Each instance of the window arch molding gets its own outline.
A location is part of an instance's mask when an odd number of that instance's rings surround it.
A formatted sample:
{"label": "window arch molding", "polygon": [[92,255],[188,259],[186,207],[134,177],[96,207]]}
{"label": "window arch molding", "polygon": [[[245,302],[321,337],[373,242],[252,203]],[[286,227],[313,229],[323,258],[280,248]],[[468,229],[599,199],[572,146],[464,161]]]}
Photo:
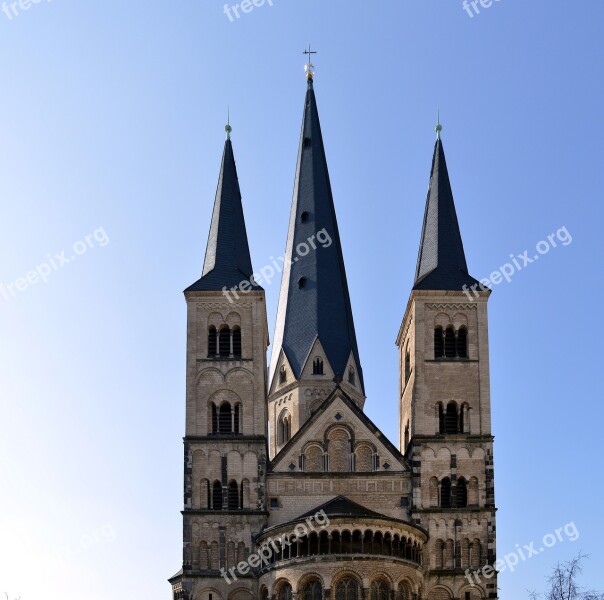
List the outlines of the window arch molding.
{"label": "window arch molding", "polygon": [[324,445],[327,450],[328,447],[329,439],[335,430],[344,430],[347,434],[351,444],[351,448],[354,448],[356,442],[354,432],[351,427],[346,424],[342,423],[334,423],[325,429],[324,436]]}
{"label": "window arch molding", "polygon": [[370,592],[369,596],[370,600],[389,600],[392,588],[392,584],[390,580],[385,575],[380,573],[373,578],[370,585]]}
{"label": "window arch molding", "polygon": [[[332,579],[332,583],[331,587],[332,593],[332,598],[335,600],[362,600],[363,596],[363,587],[362,583],[363,579],[361,575],[351,569],[346,569],[346,570],[336,573]],[[356,597],[350,594],[351,591],[350,584],[355,583],[358,591]],[[337,595],[342,593],[342,588],[348,588],[344,590],[347,592],[348,597],[345,595]]]}
{"label": "window arch molding", "polygon": [[292,418],[290,413],[288,409],[284,408],[279,415],[277,422],[277,445],[282,445],[286,443],[291,439],[292,425]]}
{"label": "window arch molding", "polygon": [[[298,582],[297,587],[297,600],[322,600],[325,587],[323,578],[317,572],[310,572],[303,575]],[[320,595],[316,598],[317,593],[316,589],[317,585],[318,584]],[[309,587],[313,593],[309,594],[308,595]]]}
{"label": "window arch molding", "polygon": [[292,600],[293,588],[290,582],[286,578],[281,578],[276,581],[273,585],[272,592],[273,590],[273,596],[278,600]]}

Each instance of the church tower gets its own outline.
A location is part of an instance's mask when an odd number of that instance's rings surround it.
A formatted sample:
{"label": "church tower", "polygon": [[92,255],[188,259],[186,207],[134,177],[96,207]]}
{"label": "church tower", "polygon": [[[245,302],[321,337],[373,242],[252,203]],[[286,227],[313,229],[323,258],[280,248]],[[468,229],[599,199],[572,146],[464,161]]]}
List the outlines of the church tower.
{"label": "church tower", "polygon": [[468,271],[448,173],[439,125],[433,160],[414,284],[397,340],[400,362],[400,447],[413,468],[412,516],[415,523],[429,531],[429,549],[425,566],[430,572],[425,583],[431,600],[454,597],[469,600],[498,597],[496,576],[470,580],[465,575],[495,561],[495,513],[493,451],[491,423],[487,305],[491,290],[482,288]]}
{"label": "church tower", "polygon": [[[227,133],[202,274],[201,278],[185,290],[187,309],[186,425],[184,455],[183,567],[171,580],[174,599],[214,600],[229,597],[229,589],[223,574],[239,562],[246,560],[253,547],[253,534],[261,530],[266,522],[265,481],[267,457],[266,360],[268,337],[264,290],[254,282],[237,174],[230,134],[231,128],[227,126]],[[254,579],[241,576],[242,584],[254,595]]]}
{"label": "church tower", "polygon": [[365,400],[363,376],[359,356],[339,233],[313,83],[312,65],[307,65],[307,85],[281,287],[270,370],[268,408],[269,413],[271,458],[286,444],[338,385],[362,408]]}

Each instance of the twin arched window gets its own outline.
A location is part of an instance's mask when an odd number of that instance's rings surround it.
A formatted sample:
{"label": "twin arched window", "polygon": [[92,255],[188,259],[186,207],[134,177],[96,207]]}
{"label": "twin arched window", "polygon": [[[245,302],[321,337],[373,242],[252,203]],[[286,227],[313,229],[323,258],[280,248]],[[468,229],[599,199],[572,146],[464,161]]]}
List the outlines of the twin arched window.
{"label": "twin arched window", "polygon": [[314,359],[313,364],[313,375],[324,375],[324,364],[322,359],[318,357]]}
{"label": "twin arched window", "polygon": [[211,402],[212,434],[239,434],[241,431],[241,413],[239,404],[232,405],[225,401],[218,408],[215,403]]}
{"label": "twin arched window", "polygon": [[438,406],[438,432],[442,435],[453,435],[463,433],[469,433],[469,407],[467,403],[463,403],[459,408],[456,402],[449,402],[445,407],[439,401]]}
{"label": "twin arched window", "polygon": [[241,358],[242,352],[241,329],[238,327],[230,328],[226,325],[222,325],[218,331],[215,326],[210,326],[208,330],[208,358],[218,358],[222,359],[231,358]]}
{"label": "twin arched window", "polygon": [[466,327],[462,326],[457,331],[450,325],[444,330],[440,326],[435,328],[434,333],[434,356],[436,359],[443,358],[468,358],[468,339]]}
{"label": "twin arched window", "polygon": [[[442,508],[466,508],[468,505],[468,484],[464,477],[459,478],[453,486],[451,479],[447,477],[441,480],[440,485],[439,506]],[[439,484],[435,481],[430,485],[437,485]]]}
{"label": "twin arched window", "polygon": [[226,499],[223,494],[223,487],[221,481],[216,480],[208,490],[208,508],[212,510],[221,510],[225,509],[229,511],[235,511],[242,510],[249,501],[249,482],[245,478],[240,485],[235,480],[231,480],[227,487]]}
{"label": "twin arched window", "polygon": [[353,386],[357,385],[356,384],[356,376],[354,368],[351,365],[348,370],[348,383]]}
{"label": "twin arched window", "polygon": [[277,444],[282,445],[286,443],[291,437],[291,418],[290,414],[285,410],[281,415],[278,422],[277,429]]}

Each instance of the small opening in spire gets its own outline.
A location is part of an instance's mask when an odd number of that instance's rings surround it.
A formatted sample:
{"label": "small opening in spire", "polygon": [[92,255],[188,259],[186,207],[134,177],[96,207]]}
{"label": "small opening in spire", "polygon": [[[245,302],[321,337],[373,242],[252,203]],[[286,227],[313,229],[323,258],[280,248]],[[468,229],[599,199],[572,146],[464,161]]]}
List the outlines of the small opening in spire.
{"label": "small opening in spire", "polygon": [[306,277],[300,277],[298,280],[298,285],[299,289],[301,289],[305,287],[306,283]]}
{"label": "small opening in spire", "polygon": [[309,137],[305,137],[303,141],[303,147],[306,148],[310,148],[311,146],[311,138]]}
{"label": "small opening in spire", "polygon": [[305,211],[301,213],[300,219],[302,223],[304,223],[308,221],[309,217],[309,213],[306,211]]}

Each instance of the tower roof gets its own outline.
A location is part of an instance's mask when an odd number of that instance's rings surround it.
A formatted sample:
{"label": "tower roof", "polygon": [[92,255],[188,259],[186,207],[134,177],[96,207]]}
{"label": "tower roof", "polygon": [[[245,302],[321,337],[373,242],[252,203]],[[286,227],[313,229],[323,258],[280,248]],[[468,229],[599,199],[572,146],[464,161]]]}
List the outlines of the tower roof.
{"label": "tower roof", "polygon": [[312,78],[309,76],[304,108],[292,204],[271,365],[271,378],[274,374],[282,348],[297,378],[300,374],[317,336],[336,375],[342,378],[352,353],[358,371],[360,386],[364,388],[342,251]]}
{"label": "tower roof", "polygon": [[[227,138],[225,143],[206,251],[202,274],[201,278],[184,291],[219,291],[237,286],[243,281],[251,281],[253,271],[249,249],[237,173],[230,133],[230,125],[227,125]],[[251,289],[262,289],[252,282]]]}
{"label": "tower roof", "polygon": [[479,282],[469,275],[451,187],[440,131],[437,127],[438,135],[434,150],[430,180],[413,290],[462,290],[464,285],[470,286]]}

